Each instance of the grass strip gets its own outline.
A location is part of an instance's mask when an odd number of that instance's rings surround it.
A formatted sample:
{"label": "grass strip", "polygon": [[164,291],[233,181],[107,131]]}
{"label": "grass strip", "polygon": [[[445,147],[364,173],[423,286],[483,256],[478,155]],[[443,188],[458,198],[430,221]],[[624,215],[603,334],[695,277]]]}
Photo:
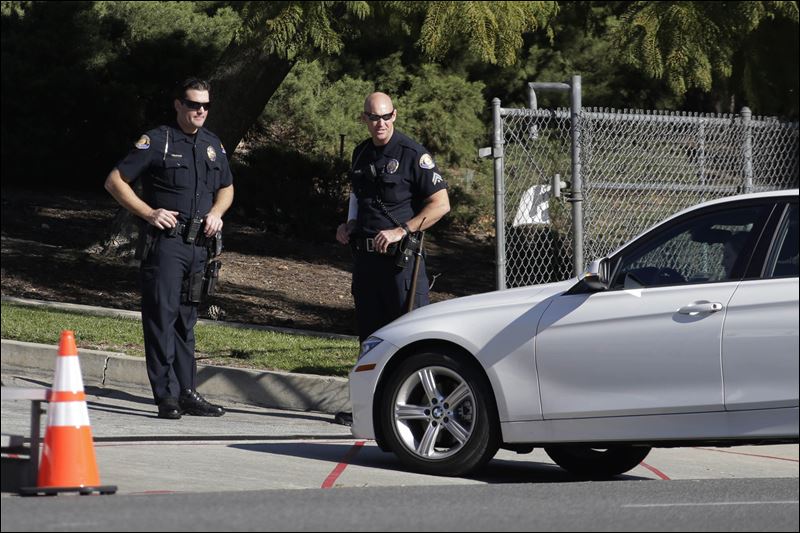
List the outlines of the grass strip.
{"label": "grass strip", "polygon": [[[199,324],[195,326],[197,363],[267,370],[276,370],[323,375],[346,376],[354,364],[358,351],[358,343],[354,340],[323,338],[233,327],[220,324]],[[140,357],[145,356],[141,321],[132,318],[96,316],[67,311],[45,309],[2,302],[0,312],[2,325],[0,336],[5,339],[54,345],[58,343],[60,332],[65,329],[74,331],[78,348],[112,351]]]}

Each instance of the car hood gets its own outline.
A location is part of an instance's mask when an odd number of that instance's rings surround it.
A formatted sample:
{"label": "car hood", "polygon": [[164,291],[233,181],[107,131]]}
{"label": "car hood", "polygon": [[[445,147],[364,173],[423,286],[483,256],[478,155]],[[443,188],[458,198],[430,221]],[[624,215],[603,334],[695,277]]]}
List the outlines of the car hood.
{"label": "car hood", "polygon": [[549,284],[531,286],[492,292],[452,299],[422,307],[404,315],[372,334],[399,347],[423,339],[436,339],[449,340],[459,343],[469,349],[477,349],[486,340],[523,315],[530,313],[536,308],[539,314],[544,311],[538,304],[552,296],[562,293],[578,283],[578,278]]}

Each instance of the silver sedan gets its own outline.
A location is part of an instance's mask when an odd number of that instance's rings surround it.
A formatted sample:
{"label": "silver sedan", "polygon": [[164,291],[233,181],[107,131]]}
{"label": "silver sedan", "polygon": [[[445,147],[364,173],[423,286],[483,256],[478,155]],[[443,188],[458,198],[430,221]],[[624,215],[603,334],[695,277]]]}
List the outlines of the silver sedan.
{"label": "silver sedan", "polygon": [[512,289],[456,299],[420,308],[383,327],[363,343],[359,360],[350,375],[350,392],[354,415],[353,435],[376,440],[382,449],[393,451],[408,468],[427,473],[454,476],[468,473],[490,460],[500,447],[524,452],[541,446],[558,465],[583,477],[600,478],[625,473],[643,460],[652,447],[798,442],[798,189],[738,196],[703,203],[672,216],[592,265],[582,277],[552,284]]}

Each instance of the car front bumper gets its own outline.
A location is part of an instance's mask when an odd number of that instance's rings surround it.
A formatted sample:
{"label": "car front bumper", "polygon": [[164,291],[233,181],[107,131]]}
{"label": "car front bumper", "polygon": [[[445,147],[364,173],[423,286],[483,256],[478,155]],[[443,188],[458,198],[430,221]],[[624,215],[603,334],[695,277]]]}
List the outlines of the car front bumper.
{"label": "car front bumper", "polygon": [[[349,375],[350,399],[353,411],[353,420],[351,431],[356,438],[375,439],[376,434],[373,417],[374,403],[379,381],[387,363],[394,354],[398,351],[398,347],[385,340],[359,360]],[[370,365],[376,365],[370,369]]]}

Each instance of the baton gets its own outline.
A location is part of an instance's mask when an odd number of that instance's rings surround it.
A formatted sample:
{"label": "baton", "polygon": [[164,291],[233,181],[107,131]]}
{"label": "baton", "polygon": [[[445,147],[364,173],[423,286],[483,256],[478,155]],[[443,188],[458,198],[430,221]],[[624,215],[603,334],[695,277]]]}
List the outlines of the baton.
{"label": "baton", "polygon": [[413,310],[415,301],[415,297],[418,278],[424,242],[424,231],[420,231],[420,236],[418,249],[415,253],[415,258],[414,262],[412,279],[407,299],[407,303],[405,312],[407,313]]}

